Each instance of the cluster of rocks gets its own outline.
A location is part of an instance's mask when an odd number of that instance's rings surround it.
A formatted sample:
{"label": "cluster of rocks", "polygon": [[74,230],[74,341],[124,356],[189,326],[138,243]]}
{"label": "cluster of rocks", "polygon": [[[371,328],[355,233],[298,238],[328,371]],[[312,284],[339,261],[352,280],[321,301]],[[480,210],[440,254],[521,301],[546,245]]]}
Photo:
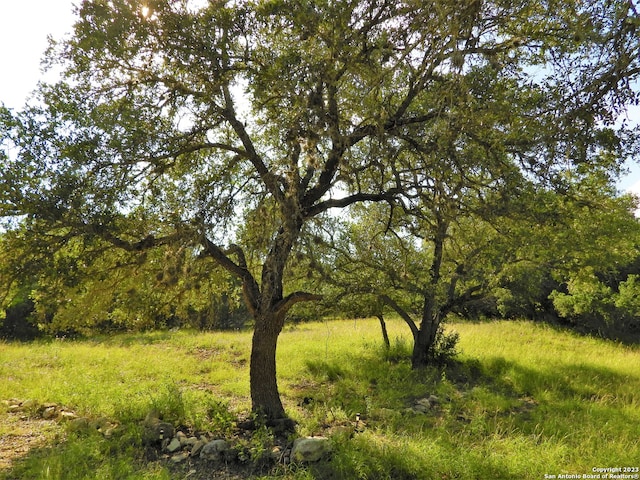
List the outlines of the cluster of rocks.
{"label": "cluster of rocks", "polygon": [[46,420],[62,421],[67,420],[72,420],[79,417],[71,410],[55,403],[40,403],[35,400],[24,400],[10,399],[2,402],[7,408],[7,412],[19,415],[23,418],[40,418]]}
{"label": "cluster of rocks", "polygon": [[21,419],[25,420],[34,418],[43,420],[68,423],[69,429],[76,432],[83,432],[93,430],[102,433],[105,437],[109,437],[116,431],[118,424],[113,423],[105,418],[90,418],[78,416],[73,410],[58,404],[49,402],[41,403],[33,399],[25,400],[10,399],[2,402],[6,407],[8,413],[19,415]]}
{"label": "cluster of rocks", "polygon": [[440,404],[440,400],[437,396],[433,395],[429,395],[428,397],[421,398],[414,401],[411,406],[405,409],[406,413],[419,414],[427,414],[435,408]]}
{"label": "cluster of rocks", "polygon": [[[246,460],[247,455],[243,451],[243,446],[237,442],[221,438],[215,438],[205,433],[189,435],[181,430],[175,430],[172,424],[162,421],[155,413],[150,413],[144,421],[143,441],[148,445],[158,446],[166,457],[172,462],[178,464],[190,459],[195,460],[199,459],[216,463],[229,463]],[[331,450],[329,439],[325,437],[302,437],[294,440],[293,445],[274,445],[269,454],[272,461],[276,463],[288,464],[294,462],[316,462],[328,456]]]}

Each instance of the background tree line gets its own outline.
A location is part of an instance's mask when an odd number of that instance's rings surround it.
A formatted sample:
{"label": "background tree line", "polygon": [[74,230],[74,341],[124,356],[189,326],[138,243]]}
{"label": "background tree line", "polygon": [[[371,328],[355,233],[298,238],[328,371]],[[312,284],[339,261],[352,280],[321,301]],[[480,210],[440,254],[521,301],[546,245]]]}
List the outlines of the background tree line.
{"label": "background tree line", "polygon": [[[638,277],[640,273],[640,225],[634,214],[636,198],[616,192],[614,178],[590,173],[578,181],[575,175],[570,186],[572,194],[549,191],[521,193],[501,210],[492,205],[493,223],[484,215],[456,209],[452,214],[440,268],[446,272],[443,285],[449,289],[441,311],[444,318],[448,313],[465,319],[524,318],[566,325],[580,331],[623,340],[638,340],[640,311]],[[108,248],[87,264],[80,244],[72,244],[50,256],[37,258],[28,244],[21,244],[18,230],[2,234],[4,304],[5,314],[0,331],[4,338],[28,339],[40,335],[85,335],[164,328],[237,329],[250,327],[251,317],[243,303],[240,284],[222,269],[212,276],[193,249],[168,247],[133,254]],[[317,231],[295,254],[290,263],[288,281],[297,288],[323,292],[323,300],[294,309],[289,316],[293,322],[317,320],[326,316],[350,318],[354,317],[398,315],[414,330],[424,306],[423,284],[430,281],[435,245],[409,232],[401,207],[384,204],[353,208],[346,217],[333,219],[324,231]],[[20,271],[10,271],[10,258],[20,259]]]}

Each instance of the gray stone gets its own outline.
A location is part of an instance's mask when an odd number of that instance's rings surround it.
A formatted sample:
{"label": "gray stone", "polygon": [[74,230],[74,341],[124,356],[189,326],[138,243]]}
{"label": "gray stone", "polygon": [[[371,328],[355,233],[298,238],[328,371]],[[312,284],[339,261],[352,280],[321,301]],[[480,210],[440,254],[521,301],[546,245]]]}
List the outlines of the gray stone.
{"label": "gray stone", "polygon": [[143,440],[146,445],[171,439],[174,435],[174,428],[171,424],[157,420],[153,422],[145,423],[143,433]]}
{"label": "gray stone", "polygon": [[36,411],[39,407],[39,404],[37,400],[29,399],[22,402],[21,406],[22,410]]}
{"label": "gray stone", "polygon": [[294,441],[291,454],[292,460],[299,462],[315,462],[320,460],[330,452],[330,446],[329,439],[325,437],[305,437],[301,438],[298,438]]}
{"label": "gray stone", "polygon": [[207,460],[217,461],[221,461],[227,457],[227,452],[230,447],[227,441],[222,439],[218,439],[207,443],[202,448],[200,452],[200,458]]}
{"label": "gray stone", "polygon": [[173,453],[180,449],[181,447],[181,443],[179,439],[177,438],[173,438],[169,443],[166,448],[167,452]]}
{"label": "gray stone", "polygon": [[171,461],[174,463],[180,463],[184,462],[188,457],[189,459],[189,452],[181,452],[171,457]]}
{"label": "gray stone", "polygon": [[94,419],[90,420],[91,428],[97,431],[101,432],[106,429],[112,426],[111,422],[105,417],[99,417]]}
{"label": "gray stone", "polygon": [[107,428],[101,431],[105,438],[109,438],[113,437],[114,433],[115,433],[118,431],[118,427],[119,426],[115,425],[114,426]]}
{"label": "gray stone", "polygon": [[186,441],[187,437],[185,433],[181,431],[177,431],[175,435],[175,436],[183,445]]}
{"label": "gray stone", "polygon": [[57,416],[57,410],[55,406],[51,406],[45,408],[42,414],[42,418],[46,420],[50,420],[56,418]]}
{"label": "gray stone", "polygon": [[279,446],[274,446],[271,451],[271,458],[276,462],[280,462],[281,459],[283,454],[282,448]]}
{"label": "gray stone", "polygon": [[172,462],[177,464],[182,462],[186,460],[189,456],[189,452],[182,452],[180,453],[172,456],[171,459]]}
{"label": "gray stone", "polygon": [[61,411],[59,416],[59,420],[63,421],[67,421],[72,420],[78,418],[78,417],[74,412],[68,411]]}
{"label": "gray stone", "polygon": [[197,440],[193,445],[191,449],[191,455],[195,457],[195,456],[199,455],[202,449],[206,444],[206,442],[202,440]]}
{"label": "gray stone", "polygon": [[192,448],[198,441],[198,439],[197,438],[192,436],[193,437],[185,437],[185,440],[181,439],[181,444],[184,446]]}
{"label": "gray stone", "polygon": [[69,429],[74,432],[81,433],[88,433],[90,429],[90,423],[89,419],[82,417],[77,418],[73,419],[69,422]]}

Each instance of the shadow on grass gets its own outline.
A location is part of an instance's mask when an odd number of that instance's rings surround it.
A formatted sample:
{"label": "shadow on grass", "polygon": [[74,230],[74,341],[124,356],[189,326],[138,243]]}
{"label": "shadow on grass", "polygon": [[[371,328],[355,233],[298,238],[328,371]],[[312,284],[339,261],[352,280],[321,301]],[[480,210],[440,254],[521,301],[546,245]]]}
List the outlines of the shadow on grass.
{"label": "shadow on grass", "polygon": [[113,439],[104,438],[99,432],[80,435],[68,432],[63,437],[51,440],[47,444],[31,449],[24,455],[15,459],[8,470],[0,471],[0,479],[5,480],[34,479],[89,479],[98,478],[98,473],[101,478],[142,478],[134,476],[149,467],[142,464],[138,451],[142,451],[136,435],[129,432]]}
{"label": "shadow on grass", "polygon": [[[416,371],[411,370],[408,359],[391,361],[382,350],[378,355],[348,356],[348,362],[307,361],[307,371],[314,378],[306,397],[323,405],[326,411],[342,410],[347,418],[353,418],[356,412],[361,413],[367,426],[363,434],[356,432],[349,438],[339,440],[333,462],[309,467],[314,478],[356,478],[363,474],[371,478],[458,478],[471,479],[498,478],[503,479],[540,478],[552,467],[534,456],[539,444],[544,444],[553,460],[559,469],[565,466],[567,450],[595,456],[600,448],[597,443],[598,436],[627,438],[632,451],[626,450],[624,445],[602,452],[601,462],[615,462],[610,451],[620,448],[618,460],[630,460],[638,449],[633,443],[638,422],[628,407],[638,406],[640,399],[637,388],[629,387],[630,378],[608,368],[581,364],[555,366],[547,364],[535,368],[497,357],[482,362],[471,359],[453,361],[441,368],[430,367]],[[409,411],[415,400],[436,394],[439,403],[424,415]],[[512,451],[495,453],[486,447],[488,442],[514,446]],[[409,444],[428,445],[432,448],[409,453],[400,439],[408,439]]]}
{"label": "shadow on grass", "polygon": [[[566,465],[567,449],[583,448],[587,456],[599,446],[591,444],[592,437],[601,436],[607,441],[615,435],[635,438],[640,397],[629,383],[632,379],[611,369],[583,364],[526,366],[497,356],[486,360],[460,359],[439,368],[431,367],[416,371],[410,368],[408,348],[400,346],[389,352],[372,347],[357,355],[346,352],[334,361],[308,359],[304,373],[310,381],[294,392],[302,413],[300,425],[313,433],[330,433],[335,453],[330,461],[301,468],[300,475],[285,478],[347,479],[354,478],[432,479],[533,479]],[[69,434],[31,451],[19,459],[8,472],[0,472],[2,480],[30,478],[77,479],[104,478],[172,478],[164,463],[147,459],[136,424],[145,413],[132,411],[130,405],[121,415],[126,430],[115,438],[107,439],[93,432],[88,435]],[[615,443],[601,457],[589,459],[591,465],[625,463],[616,461],[637,453],[639,448]],[[157,393],[157,404],[177,417],[185,417],[178,390],[168,389],[166,394]],[[426,415],[408,411],[415,401],[431,395],[438,396],[438,401]],[[552,452],[557,445],[556,465],[541,465],[537,452],[543,447]],[[161,343],[171,332],[160,332],[156,335],[134,336],[131,342]],[[354,425],[357,412],[364,422]],[[614,448],[621,452],[617,458],[610,453]],[[341,429],[331,429],[333,423],[340,423]]]}

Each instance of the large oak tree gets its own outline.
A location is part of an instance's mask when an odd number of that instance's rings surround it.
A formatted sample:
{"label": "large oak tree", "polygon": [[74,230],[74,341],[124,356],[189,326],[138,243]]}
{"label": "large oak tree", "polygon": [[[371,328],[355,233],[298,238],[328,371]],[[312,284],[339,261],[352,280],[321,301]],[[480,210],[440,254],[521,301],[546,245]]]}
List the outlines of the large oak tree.
{"label": "large oak tree", "polygon": [[[285,415],[277,389],[275,355],[277,340],[291,305],[317,297],[309,293],[285,290],[286,265],[308,224],[321,221],[328,211],[361,202],[390,200],[407,188],[390,152],[400,143],[434,134],[446,119],[451,101],[466,94],[464,84],[454,80],[474,67],[490,67],[494,73],[484,81],[511,78],[510,89],[529,91],[524,105],[514,105],[514,115],[491,123],[494,129],[510,133],[512,149],[503,151],[531,173],[548,174],[558,162],[580,161],[582,151],[591,147],[592,126],[612,121],[634,94],[630,82],[638,73],[638,14],[629,0],[596,1],[410,0],[307,1],[281,0],[247,2],[183,0],[83,0],[77,9],[77,19],[72,36],[50,47],[46,63],[63,74],[60,83],[39,86],[37,97],[22,112],[1,111],[2,152],[0,214],[25,227],[34,249],[45,255],[74,238],[136,252],[173,242],[194,247],[241,280],[247,306],[255,320],[250,372],[252,406],[274,419]],[[482,98],[484,115],[492,110],[492,97]]]}

